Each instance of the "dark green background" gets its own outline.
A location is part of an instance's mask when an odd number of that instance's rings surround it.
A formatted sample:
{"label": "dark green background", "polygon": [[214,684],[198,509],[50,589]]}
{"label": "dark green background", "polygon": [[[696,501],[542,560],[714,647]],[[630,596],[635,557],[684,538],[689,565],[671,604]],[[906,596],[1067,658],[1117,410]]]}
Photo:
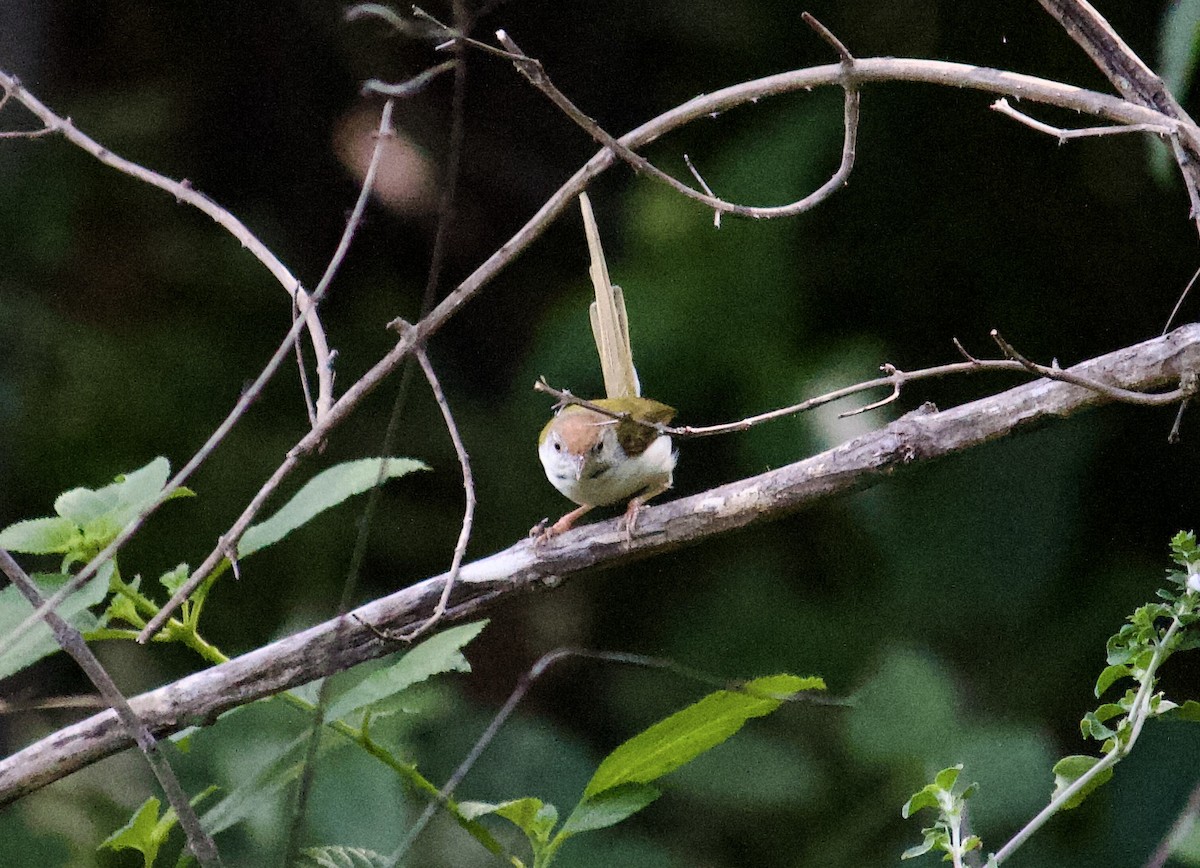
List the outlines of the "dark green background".
{"label": "dark green background", "polygon": [[[562,866],[854,866],[896,863],[922,824],[899,820],[901,803],[939,768],[965,761],[964,779],[980,781],[972,826],[994,850],[1046,801],[1055,757],[1091,750],[1077,735],[1108,636],[1158,586],[1171,533],[1195,525],[1196,418],[1185,418],[1183,444],[1166,445],[1174,410],[1107,408],[909,474],[774,524],[506,603],[468,653],[475,673],[444,680],[397,733],[434,781],[449,775],[523,670],[559,644],[659,654],[715,675],[820,674],[856,707],[789,706],[667,782],[667,794],[632,822],[567,845]],[[736,419],[872,376],[884,361],[909,369],[955,360],[952,336],[985,356],[995,327],[1035,360],[1070,363],[1157,335],[1195,267],[1197,235],[1180,182],[1150,170],[1157,145],[1137,135],[1060,145],[989,110],[985,93],[902,84],[864,88],[858,162],[848,187],[814,212],[783,222],[724,221],[620,167],[591,188],[614,279],[626,288],[641,382],[691,425]],[[180,467],[224,416],[289,326],[287,298],[263,268],[204,216],[53,138],[0,142],[0,524],[47,513],[59,491],[103,483],[162,454]],[[334,248],[357,188],[331,145],[365,78],[405,79],[439,58],[376,23],[344,24],[338,3],[12,3],[0,10],[0,66],[115,152],[193,184],[240,217],[311,287]],[[702,91],[834,59],[798,16],[810,10],[860,56],[909,56],[980,63],[1109,90],[1083,53],[1034,2],[752,2],[564,3],[512,0],[478,22],[480,39],[503,26],[583,109],[618,134]],[[587,322],[586,248],[573,210],[440,332],[429,347],[473,458],[480,502],[471,557],[502,549],[568,506],[543,478],[534,443],[550,404],[529,387],[538,374],[585,395],[601,389]],[[543,678],[459,794],[488,801],[536,794],[568,809],[600,757],[623,739],[705,691],[670,674],[575,661]],[[461,188],[442,287],[454,285],[514,232],[596,148],[502,61],[470,54]],[[840,145],[841,94],[830,89],[766,101],[687,128],[652,146],[649,157],[682,177],[686,151],[723,197],[776,205],[809,192],[835,168]],[[1200,739],[1181,724],[1154,724],[1107,790],[1036,836],[1012,866],[1141,866],[1193,786]],[[152,578],[182,561],[197,564],[307,426],[292,365],[191,482],[199,498],[169,504],[122,556],[122,570]],[[205,635],[231,655],[335,614],[362,502],[324,517],[217,588],[205,613]],[[380,596],[447,567],[463,505],[457,464],[436,408],[418,381],[404,412],[399,453],[429,461],[435,472],[389,484],[373,526],[358,598]],[[386,321],[419,313],[434,219],[373,207],[323,310],[343,390],[393,345]],[[91,865],[94,848],[151,790],[137,756],[125,755],[56,784],[0,814],[6,865]],[[949,407],[1018,381],[976,378],[918,385],[888,410],[838,421],[836,408],[738,435],[683,444],[675,491],[684,495],[805,457],[927,400]],[[378,766],[346,750],[321,765],[311,840],[391,850],[418,809]],[[291,736],[299,722],[262,714],[217,728],[182,764],[190,790],[243,780],[261,748]],[[378,452],[398,377],[361,407],[288,491],[322,465]],[[450,78],[397,108],[397,124],[444,171]],[[164,683],[197,665],[181,650],[107,647],[104,654],[130,693]],[[259,822],[219,839],[231,865],[275,864],[285,824],[268,804]],[[467,835],[440,821],[424,835],[413,866],[491,865]],[[1162,3],[1100,4],[1133,49],[1155,64]],[[25,698],[87,689],[69,665],[56,658],[2,686],[5,695]],[[73,718],[61,713],[0,718],[0,741],[9,752]],[[1194,699],[1196,666],[1183,657],[1165,672],[1169,694]],[[1072,126],[1090,120],[1024,105],[1039,117]],[[0,122],[12,129],[23,113],[9,106]]]}

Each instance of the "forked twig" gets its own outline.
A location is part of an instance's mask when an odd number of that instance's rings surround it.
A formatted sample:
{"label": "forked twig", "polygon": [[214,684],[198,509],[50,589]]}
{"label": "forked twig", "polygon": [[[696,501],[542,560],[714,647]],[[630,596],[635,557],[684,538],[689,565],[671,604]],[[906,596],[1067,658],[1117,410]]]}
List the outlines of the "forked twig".
{"label": "forked twig", "polygon": [[[1164,114],[1126,100],[1035,77],[976,66],[940,61],[887,58],[855,59],[855,83],[907,81],[972,88],[993,93],[1018,95],[1024,99],[1097,115],[1121,123],[1162,122]],[[522,227],[415,326],[415,333],[425,341],[476,296],[511,260],[541,235],[550,223],[572,203],[591,178],[609,168],[617,157],[607,148],[594,155]],[[844,71],[839,64],[786,72],[734,85],[695,98],[648,121],[621,138],[621,143],[631,148],[641,147],[669,132],[698,119],[774,95],[843,83]],[[295,445],[289,455],[302,455],[313,449],[409,356],[415,345],[403,338],[335,403],[320,423]],[[123,532],[93,563],[100,564],[124,544],[145,518],[168,498],[164,494]],[[250,390],[206,445],[206,449],[220,441],[259,391]],[[181,484],[208,454],[203,450],[169,483],[168,492]],[[283,464],[263,488],[271,491],[292,468]],[[53,605],[81,586],[74,581],[55,594]],[[95,575],[91,565],[74,578]],[[16,81],[0,72],[0,84]],[[140,178],[146,171],[134,166],[131,173]],[[276,357],[288,353],[290,337]],[[83,136],[72,127],[64,132],[69,136]],[[258,503],[247,508],[251,515],[258,510]],[[20,629],[23,633],[32,622],[27,621]],[[0,651],[8,646],[0,639]]]}
{"label": "forked twig", "polygon": [[[1038,379],[948,410],[906,415],[877,430],[866,432],[823,452],[767,472],[649,508],[643,513],[646,532],[628,541],[615,519],[574,529],[538,551],[525,539],[505,550],[462,565],[457,590],[443,623],[474,619],[517,595],[561,584],[589,570],[610,569],[789,514],[892,478],[895,472],[965,452],[1038,425],[1058,421],[1110,401],[1105,396],[1064,383]],[[196,720],[212,721],[225,710],[393,652],[395,647],[362,624],[402,630],[423,621],[444,586],[445,574],[418,582],[387,596],[366,603],[351,613],[352,630],[341,615],[130,700],[150,729],[161,736]],[[131,745],[131,739],[109,712],[66,727],[0,761],[0,806]],[[1090,379],[1120,383],[1129,390],[1165,387],[1180,380],[1182,373],[1200,369],[1200,324],[1188,324],[1168,334],[1078,364],[1071,370]]]}
{"label": "forked twig", "polygon": [[993,329],[990,335],[1004,354],[1034,375],[1048,379],[1067,383],[1088,389],[1118,402],[1144,406],[1165,406],[1176,403],[1191,395],[1190,389],[1181,381],[1180,388],[1160,393],[1146,393],[1124,389],[1090,378],[1071,373],[1056,366],[1049,367],[1034,363],[1018,352],[997,330]]}
{"label": "forked twig", "polygon": [[1192,208],[1191,216],[1200,231],[1200,130],[1168,89],[1162,79],[1132,50],[1099,12],[1085,0],[1038,0],[1042,6],[1089,56],[1118,92],[1128,100],[1152,108],[1178,124],[1170,140],[1175,159],[1187,189]]}
{"label": "forked twig", "polygon": [[520,73],[569,118],[588,133],[593,139],[636,170],[666,184],[680,194],[717,211],[757,219],[769,219],[793,216],[812,209],[844,186],[852,170],[855,157],[860,103],[858,89],[853,77],[853,59],[843,45],[825,28],[805,13],[804,19],[824,38],[831,40],[841,57],[842,74],[839,81],[845,92],[844,123],[844,139],[840,166],[831,177],[815,191],[799,200],[780,206],[751,206],[728,202],[711,194],[710,188],[700,179],[704,192],[695,189],[656,167],[651,162],[605,130],[593,119],[581,110],[553,84],[540,61],[526,55],[503,29],[495,35]]}
{"label": "forked twig", "polygon": [[[147,643],[195,589],[205,580],[229,552],[231,563],[236,557],[237,543],[266,501],[306,454],[308,450],[293,448],[268,480],[259,490],[238,519],[205,560],[176,591],[171,598],[139,633],[138,642]],[[313,295],[324,294],[345,256],[364,213],[374,184],[374,180],[383,152],[385,141],[394,134],[391,121],[394,103],[389,99],[382,109],[377,139],[360,192],[337,247]],[[311,441],[310,449],[316,446],[333,424],[333,414],[325,414],[304,440]]]}
{"label": "forked twig", "polygon": [[534,390],[556,397],[559,404],[576,404],[614,419],[634,421],[673,437],[692,438],[742,432],[761,424],[805,412],[854,394],[890,386],[891,393],[882,399],[840,414],[840,418],[861,414],[895,402],[900,396],[902,387],[910,382],[985,371],[1027,372],[1037,377],[1077,385],[1119,402],[1145,406],[1165,406],[1188,399],[1197,389],[1194,377],[1182,377],[1178,388],[1165,392],[1148,393],[1122,389],[1098,380],[1053,367],[1038,365],[1022,355],[995,330],[990,333],[1008,359],[980,359],[968,353],[956,337],[952,343],[967,361],[905,372],[889,362],[881,366],[884,376],[843,387],[789,406],[769,411],[732,422],[706,426],[672,426],[638,420],[625,413],[611,410],[549,385],[544,378],[535,383]]}
{"label": "forked twig", "polygon": [[1070,129],[1055,127],[1038,120],[1014,108],[1005,97],[991,104],[992,109],[1021,123],[1035,130],[1057,138],[1060,144],[1075,138],[1111,136],[1122,134],[1147,132],[1166,137],[1174,137],[1177,133],[1179,124],[1142,123],[1123,125],[1110,125]]}

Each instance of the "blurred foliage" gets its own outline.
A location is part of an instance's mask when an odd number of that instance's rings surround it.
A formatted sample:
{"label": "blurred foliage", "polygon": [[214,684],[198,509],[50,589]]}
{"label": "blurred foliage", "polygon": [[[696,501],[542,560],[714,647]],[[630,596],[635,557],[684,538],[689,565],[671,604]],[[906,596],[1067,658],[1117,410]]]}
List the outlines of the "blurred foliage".
{"label": "blurred foliage", "polygon": [[[960,762],[981,789],[970,805],[971,831],[995,847],[1049,797],[1052,758],[1086,749],[1077,729],[1111,633],[1156,588],[1164,540],[1195,521],[1196,420],[1185,416],[1182,445],[1166,445],[1172,412],[1110,407],[897,478],[782,521],[504,604],[469,653],[474,673],[438,687],[405,726],[413,756],[434,782],[448,777],[527,666],[560,643],[657,654],[725,678],[788,671],[818,674],[856,706],[790,705],[666,781],[667,794],[622,825],[563,849],[562,866],[840,866],[893,863],[915,837],[899,806],[939,771]],[[953,359],[952,336],[982,354],[995,327],[1033,359],[1069,363],[1156,335],[1197,263],[1186,195],[1172,174],[1156,182],[1135,136],[1060,145],[989,111],[986,94],[900,84],[864,88],[858,163],[848,186],[818,210],[786,222],[723,221],[619,167],[597,180],[592,192],[614,280],[625,288],[641,382],[691,424],[735,419],[870,376],[885,361],[910,369]],[[264,362],[291,320],[287,298],[266,272],[207,219],[50,137],[0,143],[0,343],[0,526],[44,513],[56,494],[167,455],[177,467],[201,444]],[[15,4],[0,31],[0,65],[113,151],[194,184],[240,217],[311,286],[337,241],[357,187],[341,146],[367,76],[400,81],[431,63],[433,52],[370,23],[344,24],[341,5],[315,0],[254,4],[219,2]],[[534,440],[550,408],[529,386],[538,374],[585,395],[601,388],[587,324],[586,250],[578,218],[570,212],[491,284],[429,346],[472,457],[481,499],[470,555],[497,551],[567,506],[541,475]],[[619,133],[703,91],[834,58],[787,4],[765,0],[574,4],[518,0],[493,6],[474,33],[505,27],[585,111]],[[499,801],[526,792],[569,805],[602,755],[698,696],[671,674],[576,661],[544,676],[459,791],[462,798]],[[442,292],[506,240],[596,148],[501,60],[470,55],[463,174]],[[1083,53],[1034,2],[816,0],[806,7],[859,55],[919,56],[980,63],[1109,90]],[[806,194],[837,165],[842,107],[833,89],[744,106],[656,142],[648,155],[682,177],[685,151],[723,197],[775,204]],[[1021,866],[1141,865],[1186,800],[1200,743],[1190,726],[1152,727],[1109,784],[1022,849]],[[286,370],[190,484],[201,496],[172,505],[132,543],[126,558],[153,576],[203,556],[306,427],[295,370]],[[357,527],[347,508],[317,518],[296,541],[271,548],[208,599],[205,635],[231,655],[334,614]],[[436,407],[414,379],[396,450],[434,468],[386,491],[372,531],[359,597],[375,597],[445,569],[459,528],[462,486]],[[393,344],[385,321],[418,314],[435,221],[429,212],[373,208],[323,309],[343,389]],[[15,865],[94,865],[96,847],[153,794],[136,756],[121,755],[0,810],[5,859]],[[975,378],[922,385],[889,410],[839,421],[836,408],[738,435],[684,443],[676,482],[681,495],[801,458],[927,400],[950,407],[1016,381]],[[423,807],[374,762],[348,749],[320,764],[307,832],[313,842],[389,850]],[[179,763],[190,793],[245,779],[288,722],[254,711],[223,723]],[[377,453],[399,378],[392,379],[291,483],[271,511],[326,465]],[[1181,23],[1159,44],[1168,4],[1096,4],[1143,59],[1185,63]],[[447,78],[397,108],[400,129],[443,173],[451,83]],[[189,654],[105,644],[99,649],[129,691],[161,684],[196,667]],[[264,865],[288,828],[281,801],[219,840],[232,865]],[[443,816],[422,835],[412,865],[484,866],[486,851]],[[3,684],[5,697],[29,698],[86,689],[69,665],[53,658]],[[6,753],[74,719],[62,710],[0,717]],[[1088,120],[1030,108],[1037,116],[1072,126]],[[1196,664],[1180,661],[1179,684],[1195,684]],[[21,119],[11,104],[0,116],[6,130]]]}

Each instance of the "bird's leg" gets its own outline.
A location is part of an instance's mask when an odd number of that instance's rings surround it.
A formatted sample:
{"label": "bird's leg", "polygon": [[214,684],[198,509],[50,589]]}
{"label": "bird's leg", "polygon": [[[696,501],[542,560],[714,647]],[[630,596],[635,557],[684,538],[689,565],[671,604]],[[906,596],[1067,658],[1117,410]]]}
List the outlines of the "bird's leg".
{"label": "bird's leg", "polygon": [[563,516],[547,528],[544,521],[535,526],[531,529],[530,534],[536,544],[541,544],[556,536],[566,532],[572,528],[574,523],[594,507],[584,505],[579,507]]}
{"label": "bird's leg", "polygon": [[623,520],[626,532],[626,537],[629,542],[633,539],[637,518],[642,506],[651,499],[667,491],[672,486],[669,478],[666,482],[646,490],[629,501]]}

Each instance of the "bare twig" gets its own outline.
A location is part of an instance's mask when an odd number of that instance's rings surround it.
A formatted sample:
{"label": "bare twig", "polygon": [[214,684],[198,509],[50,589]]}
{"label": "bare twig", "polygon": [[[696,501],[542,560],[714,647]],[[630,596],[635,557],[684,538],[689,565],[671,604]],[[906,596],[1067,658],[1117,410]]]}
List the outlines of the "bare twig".
{"label": "bare twig", "polygon": [[1005,355],[1014,360],[1024,368],[1034,375],[1087,388],[1115,401],[1143,406],[1165,406],[1177,403],[1190,395],[1190,391],[1181,383],[1179,388],[1159,393],[1148,393],[1124,389],[1091,378],[1080,376],[1056,367],[1048,367],[1034,363],[1023,356],[993,328],[990,334]]}
{"label": "bare twig", "polygon": [[[175,812],[186,835],[189,849],[204,868],[219,868],[221,861],[215,843],[202,827],[185,793],[152,732],[134,710],[76,628],[51,610],[44,618],[59,645],[81,668],[119,720],[119,725],[129,739],[137,745]],[[41,592],[36,584],[6,550],[0,548],[0,569],[31,605],[36,608],[42,603]]]}
{"label": "bare twig", "polygon": [[[403,338],[332,406],[321,423],[294,446],[289,455],[302,455],[312,450],[408,357],[415,346],[431,337],[510,262],[536,239],[574,200],[592,178],[611,167],[616,158],[606,147],[588,161],[508,240],[414,327],[415,341]],[[855,83],[907,81],[978,89],[1083,112],[1121,123],[1164,123],[1164,115],[1131,102],[1065,84],[999,70],[940,61],[885,58],[855,60]],[[767,97],[843,83],[843,68],[835,64],[783,73],[735,85],[697,97],[645,123],[621,138],[621,143],[631,148],[643,147],[668,132],[701,118]],[[164,502],[221,440],[259,392],[251,388],[196,456],[172,479],[164,493],[86,568],[52,598],[53,606],[75,590],[134,533],[148,515]],[[292,333],[255,385],[263,383],[278,364],[276,359],[290,350]],[[271,490],[293,467],[285,463],[265,486]],[[0,86],[14,86],[16,81],[0,72]],[[131,164],[130,173],[140,178],[147,171]],[[82,137],[72,126],[64,134]],[[30,621],[20,627],[22,633],[34,622]],[[0,639],[0,654],[8,646]],[[246,508],[255,514],[258,504]]]}
{"label": "bare twig", "polygon": [[1115,401],[1146,406],[1163,406],[1178,403],[1192,395],[1196,385],[1189,380],[1181,382],[1178,388],[1164,392],[1149,393],[1120,389],[1110,384],[1056,368],[1038,365],[1025,358],[994,330],[990,333],[1008,359],[979,359],[967,352],[956,337],[952,343],[967,360],[913,371],[904,371],[891,364],[881,365],[884,376],[837,389],[792,405],[748,417],[738,421],[707,426],[671,426],[634,419],[630,414],[611,410],[549,385],[544,378],[535,383],[534,390],[554,396],[561,405],[576,404],[615,419],[633,421],[674,437],[691,438],[742,432],[761,424],[805,412],[852,395],[886,386],[892,389],[888,397],[840,414],[840,418],[861,414],[894,402],[899,398],[902,387],[910,382],[985,371],[1028,372],[1035,376],[1068,383],[1092,390]]}
{"label": "bare twig", "polygon": [[174,196],[177,201],[189,204],[203,212],[232,235],[264,265],[289,294],[304,316],[314,350],[319,383],[318,411],[324,410],[333,403],[332,371],[328,371],[329,346],[312,300],[301,284],[271,250],[231,213],[197,190],[187,180],[176,181],[117,155],[78,129],[69,118],[60,117],[22,86],[15,77],[0,70],[0,85],[41,121],[48,130],[60,133],[69,141],[105,164]]}
{"label": "bare twig", "polygon": [[1013,119],[1035,130],[1057,138],[1060,144],[1072,139],[1088,137],[1109,136],[1130,133],[1152,133],[1166,137],[1174,136],[1178,129],[1179,123],[1169,124],[1146,123],[1122,125],[1111,125],[1070,129],[1055,127],[1035,119],[1011,106],[1006,98],[1001,98],[991,105],[992,109]]}
{"label": "bare twig", "polygon": [[102,709],[111,707],[101,696],[87,695],[48,697],[28,700],[0,698],[0,714],[15,714],[36,711],[72,709]]}
{"label": "bare twig", "polygon": [[1084,0],[1039,0],[1044,9],[1055,18],[1074,41],[1081,46],[1118,92],[1128,100],[1151,108],[1180,123],[1171,139],[1172,148],[1192,205],[1192,217],[1200,231],[1200,129],[1170,93],[1162,79],[1136,55],[1094,7]]}
{"label": "bare twig", "polygon": [[[694,178],[707,195],[711,197],[715,195],[712,189],[694,165],[687,153],[683,153],[683,160]],[[719,209],[714,209],[713,222],[715,228],[719,229],[721,225],[721,219],[722,213]]]}
{"label": "bare twig", "polygon": [[49,135],[59,131],[55,128],[50,126],[45,126],[35,130],[30,130],[4,131],[0,132],[0,139],[34,139]]}
{"label": "bare twig", "polygon": [[437,603],[427,620],[412,629],[397,636],[400,641],[411,642],[432,628],[445,615],[450,595],[457,580],[472,530],[476,501],[475,486],[468,453],[438,379],[424,348],[417,348],[416,356],[440,410],[455,449],[460,465],[465,493],[465,508],[460,532],[452,557],[452,563]]}
{"label": "bare twig", "polygon": [[[139,635],[138,641],[144,643],[150,640],[183,602],[215,569],[227,552],[234,553],[230,560],[234,560],[237,543],[266,501],[306,454],[321,442],[326,432],[332,428],[331,414],[326,414],[301,442],[289,452],[284,461],[260,489],[234,524],[204,561],[176,591],[166,605],[148,622]],[[314,294],[319,296],[325,292],[342,261],[364,213],[374,183],[374,179],[382,154],[385,140],[393,134],[391,119],[394,103],[389,99],[382,110],[377,141],[355,206],[348,220],[338,245]]]}
{"label": "bare twig", "polygon": [[[580,526],[538,549],[524,540],[506,550],[462,566],[442,624],[476,617],[515,594],[559,584],[586,571],[614,568],[757,523],[770,521],[844,493],[870,487],[903,468],[938,459],[1111,402],[1111,397],[1065,382],[1041,379],[947,410],[905,415],[890,424],[791,465],[643,510],[642,533],[629,540],[616,519]],[[158,736],[200,721],[211,721],[226,710],[392,652],[396,648],[365,624],[399,632],[423,622],[441,594],[447,577],[444,573],[353,610],[349,630],[345,618],[336,618],[131,700],[138,714]],[[65,728],[0,762],[0,805],[132,744],[116,718],[109,711]],[[1157,338],[1082,363],[1062,372],[1136,391],[1165,387],[1200,369],[1200,324],[1190,324]]]}
{"label": "bare twig", "polygon": [[368,79],[362,86],[361,91],[364,95],[372,93],[395,98],[415,96],[431,82],[443,73],[453,70],[457,64],[458,60],[448,60],[434,66],[403,82],[397,83],[388,83],[375,79]]}
{"label": "bare twig", "polygon": [[[853,60],[840,42],[835,42],[843,54],[841,83],[845,91],[844,140],[841,163],[833,175],[817,190],[801,199],[785,205],[768,207],[739,205],[713,196],[710,191],[698,191],[659,169],[621,140],[614,137],[572,103],[551,81],[540,61],[526,56],[506,32],[500,29],[495,36],[512,56],[513,63],[528,81],[594,139],[636,170],[664,183],[677,192],[720,213],[760,219],[789,217],[812,209],[846,184],[855,160],[859,107],[859,95],[853,76]],[[806,20],[832,38],[831,34],[808,16]]]}

